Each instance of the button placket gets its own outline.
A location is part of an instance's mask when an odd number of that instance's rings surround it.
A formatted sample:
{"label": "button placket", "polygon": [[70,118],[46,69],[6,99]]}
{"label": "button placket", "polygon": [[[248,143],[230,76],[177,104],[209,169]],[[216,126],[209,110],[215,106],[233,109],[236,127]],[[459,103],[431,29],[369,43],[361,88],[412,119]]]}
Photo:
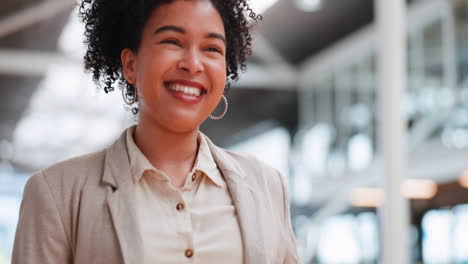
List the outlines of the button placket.
{"label": "button placket", "polygon": [[[176,210],[174,216],[175,230],[179,237],[184,241],[184,245],[180,248],[184,254],[188,254],[188,256],[185,256],[187,260],[193,260],[194,245],[193,244],[193,228],[189,209],[190,205],[189,200],[184,199],[183,193],[179,191],[176,196],[174,201],[176,202],[175,208]],[[188,249],[190,252],[185,253]]]}

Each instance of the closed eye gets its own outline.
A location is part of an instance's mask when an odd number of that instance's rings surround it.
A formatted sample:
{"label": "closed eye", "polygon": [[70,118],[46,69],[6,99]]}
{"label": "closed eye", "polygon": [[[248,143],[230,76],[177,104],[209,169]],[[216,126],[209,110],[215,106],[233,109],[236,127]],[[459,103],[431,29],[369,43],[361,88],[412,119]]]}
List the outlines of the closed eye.
{"label": "closed eye", "polygon": [[161,41],[161,43],[170,44],[171,44],[175,45],[180,46],[180,42],[176,40],[172,39],[169,39]]}
{"label": "closed eye", "polygon": [[215,47],[209,47],[205,50],[212,52],[216,52],[222,54],[222,52],[219,48]]}

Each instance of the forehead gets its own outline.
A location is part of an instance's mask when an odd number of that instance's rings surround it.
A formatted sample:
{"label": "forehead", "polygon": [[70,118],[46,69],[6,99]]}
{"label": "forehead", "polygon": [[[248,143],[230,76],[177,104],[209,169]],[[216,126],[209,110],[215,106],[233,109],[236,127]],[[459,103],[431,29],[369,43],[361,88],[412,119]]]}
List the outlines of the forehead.
{"label": "forehead", "polygon": [[160,26],[171,25],[182,27],[188,31],[210,32],[219,33],[224,35],[224,25],[220,14],[210,0],[175,0],[169,3],[161,5],[155,8],[148,20],[147,26],[149,27],[149,30],[153,30]]}

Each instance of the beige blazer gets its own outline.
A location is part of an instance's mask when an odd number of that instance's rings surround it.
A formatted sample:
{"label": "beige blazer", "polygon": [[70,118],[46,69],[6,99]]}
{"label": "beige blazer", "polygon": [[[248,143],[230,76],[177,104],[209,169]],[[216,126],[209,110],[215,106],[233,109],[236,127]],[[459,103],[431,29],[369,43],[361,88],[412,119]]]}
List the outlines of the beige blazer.
{"label": "beige blazer", "polygon": [[[18,264],[109,263],[142,264],[142,242],[135,217],[135,209],[132,205],[134,200],[134,186],[131,180],[128,156],[124,132],[116,142],[104,150],[62,162],[37,173],[28,180],[24,191],[14,245],[12,264]],[[276,170],[256,160],[217,147],[207,138],[212,155],[226,181],[237,211],[243,243],[244,264],[300,263],[296,250],[295,239],[291,227],[288,196],[283,179]]]}

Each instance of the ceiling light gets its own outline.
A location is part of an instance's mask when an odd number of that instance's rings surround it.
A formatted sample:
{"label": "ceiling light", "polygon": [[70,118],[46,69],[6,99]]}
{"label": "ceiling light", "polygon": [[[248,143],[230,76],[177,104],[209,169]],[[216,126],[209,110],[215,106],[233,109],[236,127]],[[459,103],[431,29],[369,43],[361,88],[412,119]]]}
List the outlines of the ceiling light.
{"label": "ceiling light", "polygon": [[253,0],[252,2],[251,0],[250,6],[253,11],[258,14],[262,14],[264,12],[269,8],[275,4],[278,0]]}
{"label": "ceiling light", "polygon": [[463,171],[458,181],[460,185],[464,188],[468,188],[468,170],[464,170],[466,171]]}
{"label": "ceiling light", "polygon": [[[436,194],[438,189],[437,185],[434,181],[430,180],[420,179],[408,179],[403,182],[402,188],[402,194],[405,198],[412,199],[429,199],[433,198]],[[351,191],[350,196],[350,202],[352,206],[359,207],[378,207],[382,205],[384,200],[384,192],[382,188],[356,188]],[[468,189],[468,173],[466,173],[465,178],[465,183]]]}
{"label": "ceiling light", "polygon": [[357,207],[378,207],[382,205],[383,204],[384,196],[383,190],[380,188],[357,188],[353,190],[352,190],[350,194],[350,202],[352,206]]}
{"label": "ceiling light", "polygon": [[320,9],[322,5],[322,1],[320,0],[295,0],[295,3],[298,9],[305,12],[312,12],[316,11]]}
{"label": "ceiling light", "polygon": [[429,199],[433,198],[436,194],[438,189],[437,185],[434,181],[430,180],[420,179],[406,179],[402,187],[402,190],[403,196],[409,199]]}

